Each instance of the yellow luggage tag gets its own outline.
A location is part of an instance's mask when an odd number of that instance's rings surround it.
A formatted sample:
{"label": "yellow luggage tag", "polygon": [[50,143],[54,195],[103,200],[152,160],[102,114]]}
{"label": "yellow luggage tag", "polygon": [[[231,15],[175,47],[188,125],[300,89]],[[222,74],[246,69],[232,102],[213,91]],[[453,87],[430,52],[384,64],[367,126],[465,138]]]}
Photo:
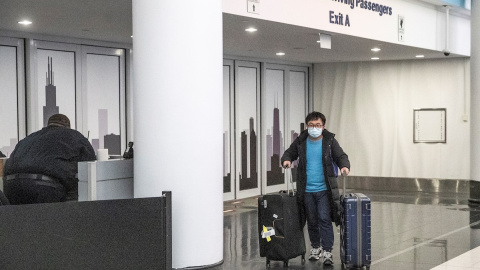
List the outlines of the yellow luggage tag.
{"label": "yellow luggage tag", "polygon": [[269,228],[268,230],[263,224],[263,227],[262,238],[266,238],[268,243],[269,242],[271,241],[271,237],[269,236],[275,235],[275,232],[273,228]]}

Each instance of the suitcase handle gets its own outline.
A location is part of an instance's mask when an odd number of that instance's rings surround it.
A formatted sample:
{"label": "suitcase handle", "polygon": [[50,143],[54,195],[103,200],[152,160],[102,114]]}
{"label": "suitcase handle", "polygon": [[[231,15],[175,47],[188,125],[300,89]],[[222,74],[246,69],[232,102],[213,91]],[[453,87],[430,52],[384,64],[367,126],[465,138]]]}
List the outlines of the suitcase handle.
{"label": "suitcase handle", "polygon": [[[295,192],[293,184],[292,174],[290,168],[285,168],[285,174],[286,174],[288,179],[287,182],[287,192],[290,196],[290,191],[289,184],[290,182],[292,189],[291,187],[292,192],[292,196],[295,196]],[[289,171],[289,172],[287,175],[287,171]]]}
{"label": "suitcase handle", "polygon": [[343,195],[345,198],[346,192],[346,180],[347,174],[343,173],[341,173],[341,177],[343,178]]}

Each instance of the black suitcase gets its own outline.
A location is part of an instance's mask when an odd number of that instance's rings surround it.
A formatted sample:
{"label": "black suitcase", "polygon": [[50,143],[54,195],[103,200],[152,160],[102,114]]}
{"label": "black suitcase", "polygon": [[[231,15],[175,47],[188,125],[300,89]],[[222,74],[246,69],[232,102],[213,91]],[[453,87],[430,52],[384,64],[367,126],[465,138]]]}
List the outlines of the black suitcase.
{"label": "black suitcase", "polygon": [[305,261],[305,257],[306,249],[304,235],[299,212],[299,208],[295,194],[290,192],[282,192],[278,194],[270,194],[258,198],[258,229],[260,252],[260,257],[266,257],[266,266],[270,267],[270,261],[284,261],[284,266],[288,266],[289,260],[298,256],[302,256],[302,265]]}
{"label": "black suitcase", "polygon": [[371,199],[361,193],[357,193],[345,194],[345,176],[342,176],[344,185],[343,190],[343,194],[341,197],[341,202],[343,209],[340,228],[340,255],[342,264],[347,268],[361,268],[365,266],[369,269],[371,262]]}

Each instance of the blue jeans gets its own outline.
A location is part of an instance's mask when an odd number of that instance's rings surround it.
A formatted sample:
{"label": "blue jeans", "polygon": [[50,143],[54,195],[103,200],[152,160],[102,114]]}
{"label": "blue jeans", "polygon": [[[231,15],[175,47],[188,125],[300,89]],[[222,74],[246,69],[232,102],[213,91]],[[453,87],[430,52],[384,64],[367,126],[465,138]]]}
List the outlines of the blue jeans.
{"label": "blue jeans", "polygon": [[310,237],[310,241],[313,248],[323,247],[324,250],[331,252],[333,246],[334,240],[333,227],[330,215],[330,205],[328,195],[328,190],[311,193],[305,192],[304,201],[307,220],[309,237]]}

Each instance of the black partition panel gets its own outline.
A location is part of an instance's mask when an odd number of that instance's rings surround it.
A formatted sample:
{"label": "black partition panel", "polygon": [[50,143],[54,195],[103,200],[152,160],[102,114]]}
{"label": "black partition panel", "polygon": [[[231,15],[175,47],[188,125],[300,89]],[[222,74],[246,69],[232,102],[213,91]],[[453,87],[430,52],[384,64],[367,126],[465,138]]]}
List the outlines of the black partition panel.
{"label": "black partition panel", "polygon": [[171,269],[171,201],[170,192],[165,192],[164,197],[120,200],[44,204],[13,206],[0,206],[0,269]]}

